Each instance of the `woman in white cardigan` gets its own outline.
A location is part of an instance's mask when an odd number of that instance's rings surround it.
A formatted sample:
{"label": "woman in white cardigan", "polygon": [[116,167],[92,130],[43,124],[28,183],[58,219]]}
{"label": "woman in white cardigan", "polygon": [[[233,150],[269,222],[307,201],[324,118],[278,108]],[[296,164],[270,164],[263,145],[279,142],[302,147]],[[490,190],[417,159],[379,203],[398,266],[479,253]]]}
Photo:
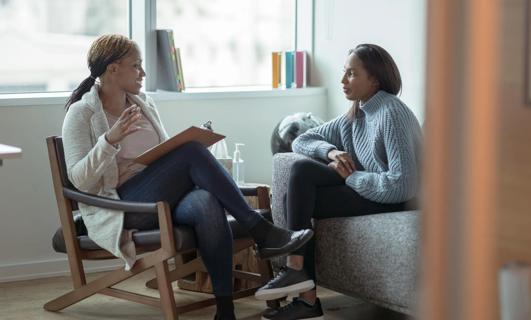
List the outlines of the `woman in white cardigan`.
{"label": "woman in white cardigan", "polygon": [[[92,45],[88,54],[88,66],[91,74],[73,92],[66,105],[67,113],[64,120],[62,133],[69,180],[80,190],[109,198],[145,202],[166,201],[170,204],[174,223],[191,225],[195,230],[200,253],[211,276],[218,306],[215,319],[235,319],[232,300],[232,235],[224,213],[225,208],[247,229],[258,245],[260,254],[265,258],[287,254],[303,245],[313,234],[311,230],[292,232],[274,226],[248,206],[234,181],[206,149],[198,143],[188,143],[174,150],[146,167],[133,162],[134,158],[148,149],[168,138],[152,99],[140,92],[144,75],[139,48],[132,40],[120,35],[106,35],[97,39]],[[118,212],[80,204],[80,210],[90,238],[103,248],[124,260],[126,269],[130,269],[135,261],[135,248],[131,238],[131,230],[157,228],[156,215]]]}

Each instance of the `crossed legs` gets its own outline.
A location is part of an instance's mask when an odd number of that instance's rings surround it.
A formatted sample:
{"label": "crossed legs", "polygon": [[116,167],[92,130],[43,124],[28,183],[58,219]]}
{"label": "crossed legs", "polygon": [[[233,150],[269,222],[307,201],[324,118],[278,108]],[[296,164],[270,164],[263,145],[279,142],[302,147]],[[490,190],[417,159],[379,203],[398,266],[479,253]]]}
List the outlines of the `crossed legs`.
{"label": "crossed legs", "polygon": [[[373,202],[362,197],[355,191],[346,185],[344,179],[334,170],[325,164],[309,159],[303,159],[294,163],[291,170],[285,202],[285,209],[288,227],[291,231],[312,227],[312,219],[320,219],[336,217],[346,217],[404,210],[404,204],[384,204]],[[303,309],[307,308],[307,316],[318,319],[323,315],[316,293],[315,284],[315,243],[312,239],[303,246],[289,255],[287,259],[287,267],[275,278],[257,292],[256,297],[263,299],[275,299],[290,294],[299,293],[299,299],[294,301],[292,307],[273,314],[264,314],[263,319],[291,319],[284,312],[296,312],[306,313]]]}

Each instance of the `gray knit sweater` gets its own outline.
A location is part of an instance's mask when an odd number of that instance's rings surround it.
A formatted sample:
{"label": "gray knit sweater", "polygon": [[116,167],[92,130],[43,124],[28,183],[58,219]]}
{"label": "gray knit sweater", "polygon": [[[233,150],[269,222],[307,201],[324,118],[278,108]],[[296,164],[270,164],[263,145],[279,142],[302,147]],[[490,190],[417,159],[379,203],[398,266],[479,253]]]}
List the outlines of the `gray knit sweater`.
{"label": "gray knit sweater", "polygon": [[332,149],[336,149],[348,152],[354,160],[363,166],[347,177],[346,184],[365,198],[380,203],[400,203],[411,199],[417,195],[419,187],[421,145],[422,135],[419,123],[410,109],[397,97],[384,91],[379,91],[364,104],[360,108],[359,116],[351,122],[345,114],[318,127],[307,131],[296,139],[292,145],[294,151],[326,162],[330,162],[327,155]]}

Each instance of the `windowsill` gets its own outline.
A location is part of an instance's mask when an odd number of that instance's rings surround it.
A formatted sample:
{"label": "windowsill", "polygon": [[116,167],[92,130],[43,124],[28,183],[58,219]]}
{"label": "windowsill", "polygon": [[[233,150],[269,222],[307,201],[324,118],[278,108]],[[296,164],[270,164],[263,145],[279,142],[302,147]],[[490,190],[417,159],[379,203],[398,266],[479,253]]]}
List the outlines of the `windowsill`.
{"label": "windowsill", "polygon": [[[183,92],[158,91],[154,92],[147,92],[156,102],[163,101],[186,100],[234,99],[251,98],[283,97],[321,95],[325,93],[326,89],[322,87],[310,87],[291,89],[273,89],[268,86],[253,86],[251,87],[234,87],[212,88],[196,88],[188,89]],[[60,105],[65,104],[71,92],[49,92],[47,93],[0,94],[0,107],[27,106]]]}

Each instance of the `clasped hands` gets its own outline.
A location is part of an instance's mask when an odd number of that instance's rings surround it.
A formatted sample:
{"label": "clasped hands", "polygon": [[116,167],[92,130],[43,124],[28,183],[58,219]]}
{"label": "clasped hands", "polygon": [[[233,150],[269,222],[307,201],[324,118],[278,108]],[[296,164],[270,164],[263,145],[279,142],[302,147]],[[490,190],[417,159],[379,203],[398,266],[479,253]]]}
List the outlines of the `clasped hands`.
{"label": "clasped hands", "polygon": [[333,161],[327,165],[332,168],[344,179],[345,179],[355,171],[356,169],[354,162],[350,156],[347,152],[341,151],[334,149],[327,154],[328,158]]}

